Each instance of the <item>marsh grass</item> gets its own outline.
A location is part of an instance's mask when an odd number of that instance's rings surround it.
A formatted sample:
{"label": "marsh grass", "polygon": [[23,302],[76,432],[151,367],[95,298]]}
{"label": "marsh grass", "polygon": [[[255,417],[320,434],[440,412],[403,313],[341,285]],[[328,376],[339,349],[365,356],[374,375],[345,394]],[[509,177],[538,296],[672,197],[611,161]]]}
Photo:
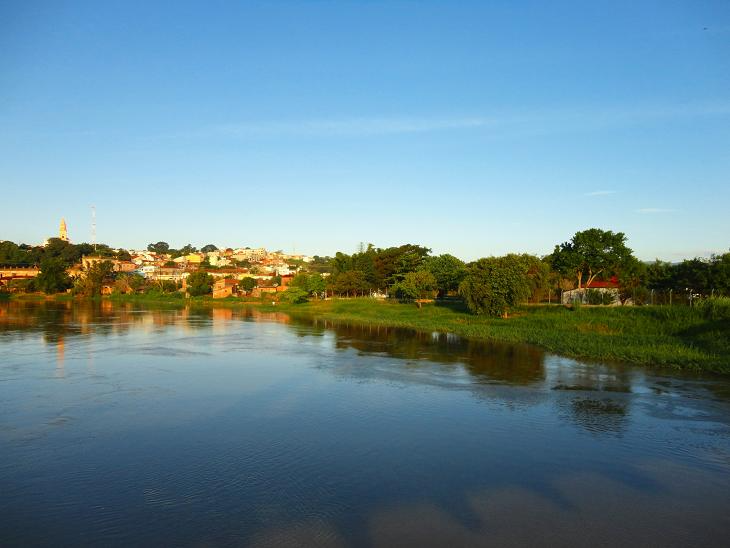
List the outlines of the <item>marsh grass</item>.
{"label": "marsh grass", "polygon": [[252,306],[262,310],[284,312],[294,317],[315,318],[372,325],[409,328],[427,332],[450,332],[467,338],[533,344],[562,355],[651,366],[730,374],[730,298],[720,298],[701,301],[695,306],[653,306],[627,307],[532,305],[520,307],[505,319],[471,315],[460,301],[447,301],[427,305],[420,309],[414,305],[378,301],[368,298],[336,299],[298,304],[272,303],[254,299],[231,298],[215,300],[207,296],[185,299],[175,296],[136,295],[111,297],[117,302],[157,303],[169,306],[233,307]]}
{"label": "marsh grass", "polygon": [[311,316],[325,319],[412,328],[423,331],[449,332],[469,338],[536,344],[548,350],[565,355],[662,367],[730,373],[730,323],[723,303],[694,307],[580,307],[575,310],[560,306],[523,306],[507,319],[499,319],[468,314],[460,303],[427,306],[421,309],[414,306],[363,299],[338,299],[276,308],[296,316]]}

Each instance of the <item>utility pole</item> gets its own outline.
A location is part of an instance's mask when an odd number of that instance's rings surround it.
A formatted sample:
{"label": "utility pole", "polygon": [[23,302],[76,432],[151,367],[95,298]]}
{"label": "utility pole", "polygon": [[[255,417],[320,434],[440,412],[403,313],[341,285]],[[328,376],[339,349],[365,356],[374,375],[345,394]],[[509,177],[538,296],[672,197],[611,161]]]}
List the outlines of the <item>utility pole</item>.
{"label": "utility pole", "polygon": [[94,247],[95,254],[97,250],[96,239],[96,212],[95,207],[93,204],[91,207],[91,233],[92,243]]}

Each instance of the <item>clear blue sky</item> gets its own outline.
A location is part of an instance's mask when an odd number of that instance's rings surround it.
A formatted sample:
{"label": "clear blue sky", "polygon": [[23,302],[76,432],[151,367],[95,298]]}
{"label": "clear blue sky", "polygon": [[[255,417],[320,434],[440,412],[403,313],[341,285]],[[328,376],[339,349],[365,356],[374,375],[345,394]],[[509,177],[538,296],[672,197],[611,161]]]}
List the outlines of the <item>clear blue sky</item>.
{"label": "clear blue sky", "polygon": [[72,241],[90,240],[90,205],[97,206],[97,240],[122,247],[139,247],[162,239],[174,246],[214,244],[259,246],[315,254],[353,251],[361,240],[383,247],[412,241],[468,259],[514,251],[544,254],[579,230],[595,226],[625,232],[638,257],[673,259],[726,251],[730,246],[730,1],[526,2],[387,1],[213,2],[40,2],[0,1],[0,239],[37,243],[56,232],[60,217],[66,217]]}

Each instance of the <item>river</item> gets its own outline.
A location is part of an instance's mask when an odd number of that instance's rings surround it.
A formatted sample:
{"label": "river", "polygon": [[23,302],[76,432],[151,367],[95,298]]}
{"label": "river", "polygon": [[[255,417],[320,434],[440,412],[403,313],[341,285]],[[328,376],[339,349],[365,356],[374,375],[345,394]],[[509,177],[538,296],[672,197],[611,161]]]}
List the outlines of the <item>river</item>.
{"label": "river", "polygon": [[613,364],[587,363],[550,354],[533,347],[472,342],[446,334],[292,320],[283,314],[264,314],[250,309],[145,307],[112,304],[34,303],[11,301],[0,306],[0,545],[214,546],[725,546],[730,530],[730,381],[721,378],[676,374]]}

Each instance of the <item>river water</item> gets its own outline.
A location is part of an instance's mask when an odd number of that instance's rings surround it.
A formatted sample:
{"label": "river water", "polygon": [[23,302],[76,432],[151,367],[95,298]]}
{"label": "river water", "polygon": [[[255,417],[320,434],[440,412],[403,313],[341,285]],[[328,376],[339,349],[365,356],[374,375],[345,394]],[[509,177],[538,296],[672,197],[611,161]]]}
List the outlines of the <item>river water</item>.
{"label": "river water", "polygon": [[223,308],[145,308],[97,304],[12,302],[0,303],[0,545],[229,546],[722,546],[730,539],[730,382],[719,378],[670,374],[618,365],[588,363],[556,356],[532,347],[471,342],[445,334],[419,334],[403,330],[293,321],[284,315]]}

